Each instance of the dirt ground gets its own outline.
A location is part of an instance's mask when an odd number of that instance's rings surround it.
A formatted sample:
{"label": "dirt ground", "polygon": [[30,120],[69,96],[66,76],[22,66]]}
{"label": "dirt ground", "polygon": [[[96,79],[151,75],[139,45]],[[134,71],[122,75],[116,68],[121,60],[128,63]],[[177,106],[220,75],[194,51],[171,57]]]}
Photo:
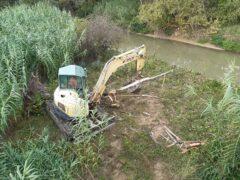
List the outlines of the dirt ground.
{"label": "dirt ground", "polygon": [[[144,130],[149,133],[150,141],[154,142],[155,141],[159,141],[160,135],[163,126],[168,124],[167,119],[166,119],[162,110],[164,107],[162,103],[160,98],[142,97],[120,97],[119,99],[121,107],[117,109],[110,109],[111,112],[117,115],[118,119],[117,123],[112,129],[107,132],[107,135],[110,146],[104,154],[102,158],[103,160],[102,172],[104,177],[108,179],[120,180],[133,179],[138,179],[136,173],[135,175],[130,171],[125,170],[124,166],[127,162],[125,161],[131,161],[131,158],[122,158],[122,155],[126,150],[123,145],[124,138],[131,139],[135,133],[138,133]],[[166,170],[164,162],[157,158],[152,159],[144,157],[135,157],[138,158],[146,158],[147,164],[143,164],[142,168],[147,165],[150,171],[150,176],[146,178],[143,177],[142,179],[167,180],[172,178]],[[131,122],[123,122],[129,117],[131,117]]]}

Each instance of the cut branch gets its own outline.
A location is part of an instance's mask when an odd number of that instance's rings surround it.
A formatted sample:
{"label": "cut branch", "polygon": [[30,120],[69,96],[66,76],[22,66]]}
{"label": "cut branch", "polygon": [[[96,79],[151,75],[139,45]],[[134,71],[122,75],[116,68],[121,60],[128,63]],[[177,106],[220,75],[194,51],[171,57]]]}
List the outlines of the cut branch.
{"label": "cut branch", "polygon": [[125,86],[120,88],[119,90],[118,88],[118,91],[122,91],[128,89],[137,85],[144,82],[158,78],[166,75],[171,72],[173,72],[173,69],[168,71],[155,76],[143,78],[139,80],[137,80],[134,82]]}
{"label": "cut branch", "polygon": [[143,97],[154,98],[158,98],[156,99],[160,98],[157,96],[144,94],[140,95],[128,95],[120,94],[117,96],[128,97]]}

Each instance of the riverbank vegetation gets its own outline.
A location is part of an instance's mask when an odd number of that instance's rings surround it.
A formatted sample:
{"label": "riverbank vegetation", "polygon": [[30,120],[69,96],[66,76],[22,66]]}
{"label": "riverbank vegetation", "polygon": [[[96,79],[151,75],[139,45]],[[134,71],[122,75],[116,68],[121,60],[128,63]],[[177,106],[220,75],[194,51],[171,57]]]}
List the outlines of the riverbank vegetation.
{"label": "riverbank vegetation", "polygon": [[[215,80],[207,80],[200,74],[178,68],[174,69],[174,72],[167,75],[165,80],[160,80],[156,82],[151,82],[143,88],[142,93],[156,95],[160,98],[160,100],[132,98],[128,99],[122,98],[121,102],[124,104],[129,104],[125,113],[120,113],[124,120],[119,124],[124,124],[122,128],[118,128],[119,134],[116,136],[120,136],[123,144],[123,149],[119,158],[124,162],[122,168],[126,174],[134,179],[138,179],[143,176],[146,179],[151,179],[155,177],[154,169],[156,164],[160,161],[165,166],[165,170],[160,169],[159,171],[162,177],[168,173],[167,179],[238,179],[240,170],[239,167],[239,152],[240,148],[239,137],[239,118],[238,111],[239,91],[234,80],[236,76],[234,67],[231,67],[222,83]],[[163,124],[174,129],[175,133],[185,140],[199,140],[207,143],[204,146],[187,153],[183,154],[176,148],[166,148],[165,139],[159,139],[160,145],[156,145],[149,135],[153,133],[155,128],[160,132]],[[156,74],[160,71],[165,72],[173,68],[155,58],[151,58],[146,61],[146,65],[144,71],[144,76],[150,76]],[[149,117],[140,114],[144,112],[150,113]],[[122,73],[127,74],[130,70],[126,68]],[[121,81],[121,73],[117,80]],[[130,126],[126,131],[126,123]],[[122,131],[126,133],[120,133]]]}
{"label": "riverbank vegetation", "polygon": [[83,58],[96,60],[99,56],[104,55],[119,41],[121,34],[121,29],[116,26],[108,17],[103,16],[93,17],[87,22],[83,20],[73,18],[70,14],[65,11],[61,11],[57,8],[45,3],[41,3],[33,6],[23,5],[3,9],[0,13],[1,20],[0,25],[0,51],[1,55],[0,60],[0,70],[4,75],[0,77],[0,82],[2,85],[0,89],[0,107],[1,111],[0,116],[0,120],[1,124],[0,128],[3,132],[6,127],[9,116],[22,110],[23,96],[28,92],[28,83],[31,77],[32,73],[37,74],[41,77],[45,77],[47,80],[56,78],[56,73],[59,67],[74,61],[79,61]]}
{"label": "riverbank vegetation", "polygon": [[[204,7],[202,2],[184,1],[130,1],[77,1],[72,4],[67,1],[51,1],[62,9],[71,10],[73,15],[80,16],[75,19],[68,13],[49,4],[21,5],[1,9],[0,14],[1,19],[0,24],[0,84],[0,111],[1,130],[7,132],[1,136],[0,153],[0,179],[61,179],[114,178],[113,173],[119,177],[124,177],[132,179],[159,179],[159,177],[167,179],[239,179],[240,165],[240,141],[239,104],[240,100],[238,84],[234,80],[234,66],[231,67],[223,82],[208,80],[200,74],[179,68],[173,67],[153,57],[147,57],[143,76],[152,76],[173,69],[165,78],[150,82],[142,88],[142,94],[151,94],[157,98],[147,99],[131,96],[119,96],[121,107],[117,109],[105,107],[106,111],[115,115],[119,118],[114,128],[94,138],[87,138],[86,142],[72,143],[62,140],[55,127],[46,121],[48,115],[39,113],[44,107],[43,99],[37,95],[34,98],[31,116],[26,119],[20,116],[23,105],[23,97],[28,91],[28,83],[32,73],[37,73],[44,77],[50,88],[55,89],[57,83],[54,81],[59,67],[73,62],[85,64],[88,70],[89,87],[93,87],[101,71],[105,61],[88,61],[88,57],[95,60],[100,57],[105,60],[107,52],[118,42],[121,36],[121,30],[112,20],[122,27],[138,32],[149,32],[161,30],[171,33],[178,29],[184,33],[211,32],[211,40],[220,46],[224,46],[230,49],[235,46],[228,42],[226,34],[236,34],[239,26],[231,26],[239,20],[233,1],[226,4],[219,0],[212,4],[204,1]],[[156,127],[160,129],[163,125],[167,125],[184,140],[203,140],[206,144],[183,155],[176,147],[166,148],[166,141],[160,138],[157,144],[150,135]],[[115,87],[123,85],[131,76],[134,66],[129,66],[121,69],[109,80],[109,87]],[[221,13],[228,13],[225,6],[232,9],[231,13],[223,17]],[[52,131],[58,133],[51,136],[51,132],[45,130],[48,125]],[[13,125],[6,130],[10,118]],[[213,8],[215,4],[220,8],[219,12]],[[154,13],[156,9],[161,10],[160,14]],[[36,129],[45,129],[41,133]],[[187,8],[193,5],[193,9]],[[209,8],[206,12],[205,6]]]}
{"label": "riverbank vegetation", "polygon": [[96,137],[94,141],[89,141],[78,144],[69,143],[64,140],[54,142],[50,139],[48,130],[44,129],[42,133],[38,135],[40,136],[32,139],[24,140],[19,139],[13,142],[1,143],[0,148],[0,178],[3,179],[76,179],[83,178],[87,176],[90,177],[96,170],[100,161],[100,154],[105,147],[104,140],[102,136]]}
{"label": "riverbank vegetation", "polygon": [[[87,18],[90,16],[95,15],[107,16],[120,26],[131,31],[139,33],[154,33],[158,35],[162,35],[173,36],[181,38],[189,38],[197,41],[201,43],[211,43],[230,51],[238,52],[240,51],[239,32],[239,26],[235,26],[239,23],[240,15],[239,11],[240,5],[238,0],[233,1],[229,0],[226,1],[216,0],[210,2],[204,0],[202,1],[186,0],[171,1],[157,0],[152,1],[148,0],[141,1],[137,0],[126,1],[128,0],[119,1],[115,0],[86,0],[82,1],[58,0],[49,0],[50,3],[60,8],[60,9],[70,11],[72,15],[81,18]],[[27,1],[29,0],[16,0],[8,1],[2,0],[0,3],[0,8],[9,5],[23,3],[31,5],[42,0]]]}
{"label": "riverbank vegetation", "polygon": [[56,72],[61,65],[71,63],[75,52],[76,36],[74,20],[67,12],[62,12],[58,9],[45,4],[38,4],[31,8],[26,5],[16,6],[12,8],[8,8],[1,10],[0,15],[1,20],[0,23],[0,71],[2,74],[0,77],[1,88],[0,86],[0,107],[1,111],[0,116],[1,125],[0,128],[2,132],[6,129],[9,116],[13,114],[17,110],[21,110],[23,97],[27,90],[27,85],[31,75],[31,73],[35,73],[39,71],[39,73],[48,77],[49,78],[56,77]]}
{"label": "riverbank vegetation", "polygon": [[[239,172],[239,152],[240,148],[239,139],[239,125],[238,121],[239,91],[234,81],[233,68],[227,75],[223,83],[213,80],[208,80],[200,74],[189,71],[179,68],[175,68],[173,73],[168,74],[164,81],[160,80],[154,81],[149,83],[142,88],[141,94],[149,94],[157,96],[160,99],[141,99],[134,97],[118,97],[122,106],[118,109],[107,108],[106,110],[110,112],[114,112],[120,119],[112,130],[103,134],[103,137],[91,139],[80,144],[73,144],[63,141],[51,138],[45,130],[42,135],[40,134],[31,135],[25,133],[27,140],[21,141],[17,136],[9,142],[1,144],[1,167],[6,171],[0,171],[3,178],[11,176],[15,177],[25,173],[26,177],[37,177],[43,179],[47,177],[57,178],[61,177],[62,169],[66,169],[63,177],[74,178],[79,177],[83,178],[88,177],[111,177],[113,172],[112,169],[116,168],[127,177],[135,179],[153,179],[156,172],[153,170],[160,161],[165,170],[158,169],[161,176],[170,179],[187,179],[191,178],[210,179],[238,178]],[[188,153],[182,154],[176,147],[168,148],[164,139],[159,138],[159,145],[152,140],[150,135],[154,128],[159,127],[159,122],[168,126],[178,135],[185,140],[202,140],[207,144]],[[151,57],[146,60],[146,65],[143,74],[145,76],[151,76],[161,72],[165,72],[172,68],[168,65],[157,59]],[[130,66],[122,69],[114,75],[108,85],[112,87],[118,86],[125,82],[127,77],[130,79],[134,66]],[[88,71],[96,73],[89,73],[88,79],[90,84],[93,85],[105,62],[92,62],[87,65]],[[29,132],[28,128],[22,126],[20,130]],[[118,141],[116,149],[112,149],[112,145]],[[145,111],[151,113],[150,116],[142,115]],[[11,162],[5,163],[11,156]],[[49,166],[44,165],[43,160],[49,164]],[[108,153],[112,160],[108,159]],[[112,163],[107,165],[108,160]],[[58,166],[54,166],[57,162]],[[48,156],[46,159],[46,152]]]}

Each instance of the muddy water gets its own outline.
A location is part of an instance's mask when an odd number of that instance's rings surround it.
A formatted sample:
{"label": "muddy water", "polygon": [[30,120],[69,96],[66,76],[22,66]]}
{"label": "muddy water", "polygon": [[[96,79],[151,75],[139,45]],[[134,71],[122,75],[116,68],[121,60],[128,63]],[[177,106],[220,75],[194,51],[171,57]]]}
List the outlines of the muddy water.
{"label": "muddy water", "polygon": [[224,74],[229,65],[233,62],[235,62],[235,65],[240,67],[240,54],[223,51],[220,51],[181,43],[168,40],[162,40],[160,39],[133,34],[127,34],[125,36],[120,44],[120,50],[123,51],[140,45],[145,44],[147,48],[147,52],[149,55],[153,55],[157,58],[162,60],[170,64],[170,65],[174,65],[193,70],[193,71],[202,73],[209,78],[221,80],[224,76]]}

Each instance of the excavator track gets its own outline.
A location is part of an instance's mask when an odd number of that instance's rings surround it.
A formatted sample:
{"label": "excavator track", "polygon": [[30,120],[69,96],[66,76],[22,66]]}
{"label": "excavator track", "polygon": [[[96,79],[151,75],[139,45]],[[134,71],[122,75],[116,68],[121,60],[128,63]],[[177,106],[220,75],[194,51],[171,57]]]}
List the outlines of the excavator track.
{"label": "excavator track", "polygon": [[[76,123],[76,120],[75,120],[64,113],[50,100],[48,100],[47,102],[46,100],[46,105],[47,111],[50,116],[63,134],[66,138],[67,140],[72,141],[74,140],[74,133],[73,127]],[[97,108],[97,112],[93,115],[89,116],[89,122],[90,126],[89,128],[92,135],[96,135],[101,132],[112,127],[115,123],[116,117],[114,116],[107,116],[107,113],[105,113],[99,108]],[[82,132],[81,135],[82,136],[87,132]],[[106,119],[107,117],[107,121],[103,121],[103,119]]]}

